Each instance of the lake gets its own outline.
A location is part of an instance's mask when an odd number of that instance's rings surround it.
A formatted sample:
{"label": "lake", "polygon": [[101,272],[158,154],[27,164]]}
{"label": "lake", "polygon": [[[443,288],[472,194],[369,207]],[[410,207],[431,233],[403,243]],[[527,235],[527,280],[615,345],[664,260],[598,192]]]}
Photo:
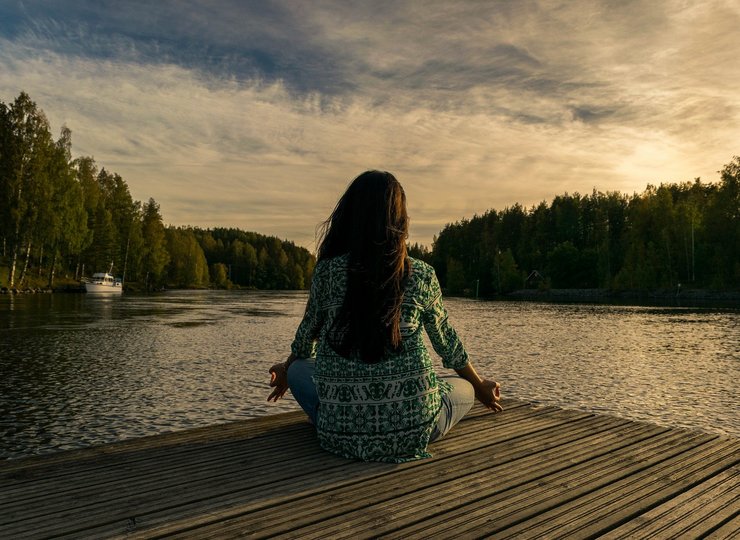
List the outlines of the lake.
{"label": "lake", "polygon": [[[1,295],[0,309],[0,458],[17,458],[298,409],[291,397],[276,404],[267,403],[269,366],[285,358],[308,297],[305,292],[206,291],[173,291],[157,294],[102,298],[83,294]],[[740,436],[737,384],[740,379],[740,309],[484,301],[450,298],[445,301],[451,318],[480,373],[501,381],[504,395],[534,402],[731,435]]]}

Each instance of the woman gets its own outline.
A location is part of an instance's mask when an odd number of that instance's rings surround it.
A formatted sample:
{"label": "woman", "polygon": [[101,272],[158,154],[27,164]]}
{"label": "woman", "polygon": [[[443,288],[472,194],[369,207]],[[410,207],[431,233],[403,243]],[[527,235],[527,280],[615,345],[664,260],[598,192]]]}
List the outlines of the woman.
{"label": "woman", "polygon": [[[355,178],[324,225],[307,307],[287,360],[270,368],[272,392],[267,400],[278,401],[289,388],[316,427],[320,444],[324,449],[346,457],[374,461],[400,462],[428,457],[427,444],[444,436],[471,408],[476,397],[493,412],[501,411],[499,383],[479,378],[443,307],[439,283],[431,266],[407,256],[408,220],[404,190],[394,176],[388,172],[368,171]],[[445,367],[454,369],[459,376],[437,378],[423,340],[422,327],[426,330]]]}

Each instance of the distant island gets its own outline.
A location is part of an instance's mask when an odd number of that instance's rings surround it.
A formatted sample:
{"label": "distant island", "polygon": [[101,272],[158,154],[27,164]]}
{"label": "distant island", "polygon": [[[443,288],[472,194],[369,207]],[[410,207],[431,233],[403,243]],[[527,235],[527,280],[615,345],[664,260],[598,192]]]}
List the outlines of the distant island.
{"label": "distant island", "polygon": [[[309,251],[287,240],[232,228],[208,228],[164,226],[159,204],[152,198],[143,203],[133,200],[126,182],[117,174],[98,167],[92,157],[71,157],[71,131],[65,126],[55,141],[43,111],[23,91],[11,104],[0,103],[0,238],[0,289],[52,289],[59,284],[74,287],[83,276],[111,269],[129,289],[210,288],[304,289],[309,286],[316,259]],[[430,248],[416,244],[409,246],[409,254],[433,264],[447,293],[492,297],[527,291],[579,291],[580,295],[644,291],[706,290],[740,292],[740,157],[735,157],[721,170],[719,183],[687,182],[648,186],[642,194],[625,195],[618,192],[562,195],[527,209],[518,204],[444,226]]]}

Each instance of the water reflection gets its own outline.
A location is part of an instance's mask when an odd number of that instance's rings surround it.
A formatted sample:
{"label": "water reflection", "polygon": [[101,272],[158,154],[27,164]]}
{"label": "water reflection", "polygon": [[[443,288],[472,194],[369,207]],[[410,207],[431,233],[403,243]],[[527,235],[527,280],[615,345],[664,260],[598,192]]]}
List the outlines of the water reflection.
{"label": "water reflection", "polygon": [[[275,405],[266,403],[268,366],[285,356],[305,305],[306,293],[179,291],[161,294],[104,298],[85,295],[29,295],[0,297],[0,457],[12,457],[76,447],[262,415],[298,407],[290,398]],[[484,372],[501,380],[508,395],[534,401],[740,436],[740,420],[735,410],[740,356],[739,312],[735,310],[481,302],[449,298],[447,307],[470,353]]]}
{"label": "water reflection", "polygon": [[738,391],[732,382],[740,375],[740,318],[736,310],[713,311],[709,309],[507,303],[478,303],[456,299],[450,306],[461,333],[487,370],[504,381],[511,394],[548,404],[607,412],[611,414],[668,425],[698,428],[739,436],[740,418],[736,410]]}

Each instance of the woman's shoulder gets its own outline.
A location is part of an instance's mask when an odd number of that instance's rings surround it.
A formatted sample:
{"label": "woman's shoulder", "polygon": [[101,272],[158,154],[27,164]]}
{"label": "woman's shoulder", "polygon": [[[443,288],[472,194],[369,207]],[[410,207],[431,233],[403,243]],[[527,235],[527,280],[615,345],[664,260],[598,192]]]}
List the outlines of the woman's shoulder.
{"label": "woman's shoulder", "polygon": [[[349,254],[343,254],[337,256],[319,260],[314,269],[314,276],[329,274],[336,272],[346,272],[349,265]],[[419,259],[408,257],[410,270],[410,275],[414,281],[427,282],[436,276],[433,266]]]}
{"label": "woman's shoulder", "polygon": [[412,257],[408,257],[411,271],[411,275],[416,274],[420,278],[429,278],[435,274],[434,268],[429,264],[421,260]]}
{"label": "woman's shoulder", "polygon": [[314,269],[314,275],[318,275],[331,272],[333,271],[346,269],[348,262],[348,254],[344,254],[333,257],[322,259],[317,262]]}
{"label": "woman's shoulder", "polygon": [[436,296],[439,288],[438,282],[434,268],[429,264],[423,261],[409,257],[410,267],[409,277],[407,283],[407,290],[409,294],[418,299],[425,304],[429,298]]}
{"label": "woman's shoulder", "polygon": [[346,266],[348,262],[349,258],[348,252],[343,254],[326,258],[319,261],[317,265],[321,264],[327,267],[342,266]]}

